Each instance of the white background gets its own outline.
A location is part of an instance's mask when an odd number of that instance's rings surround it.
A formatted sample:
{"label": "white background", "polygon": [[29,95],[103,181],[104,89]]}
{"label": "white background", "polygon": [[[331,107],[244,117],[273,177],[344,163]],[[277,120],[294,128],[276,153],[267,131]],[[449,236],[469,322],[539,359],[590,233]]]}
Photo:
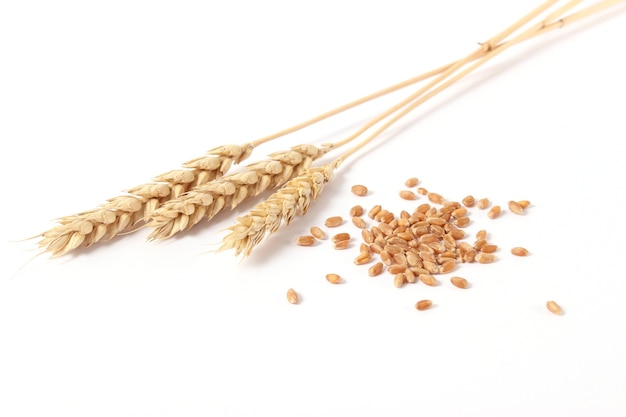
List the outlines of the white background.
{"label": "white background", "polygon": [[[624,50],[626,7],[564,28],[511,49],[403,119],[400,124],[342,166],[308,214],[271,237],[245,261],[213,252],[233,218],[252,206],[248,203],[168,242],[146,243],[147,229],[55,260],[34,256],[36,240],[15,243],[52,227],[52,219],[91,208],[218,145],[254,140],[386,86],[460,58],[536,6],[535,2],[465,1],[172,2],[166,1],[13,1],[0,5],[0,130],[3,180],[0,297],[0,416],[531,416],[622,416],[626,414],[626,282],[624,274],[626,94]],[[533,204],[524,217],[505,213],[495,221],[474,208],[468,234],[487,228],[491,242],[499,245],[498,262],[490,265],[461,265],[454,273],[472,282],[469,290],[457,290],[443,275],[437,288],[418,284],[396,289],[389,275],[371,278],[351,261],[359,250],[335,251],[327,240],[312,248],[295,247],[293,239],[331,215],[345,215],[353,204],[381,204],[396,211],[416,206],[397,197],[406,177],[419,176],[422,186],[454,201],[470,194],[503,204],[512,199],[529,199]],[[337,141],[412,91],[414,87],[256,149],[249,162],[296,144]],[[355,182],[369,186],[371,195],[360,199],[348,191]],[[300,305],[288,305],[284,295],[291,286],[302,295]],[[544,308],[550,298],[560,303],[566,314],[556,317]],[[329,271],[343,275],[345,283],[333,287],[323,277]],[[435,303],[430,311],[414,310],[415,301],[428,298]],[[516,259],[507,250],[525,245],[532,255]],[[348,222],[340,230],[360,235]]]}

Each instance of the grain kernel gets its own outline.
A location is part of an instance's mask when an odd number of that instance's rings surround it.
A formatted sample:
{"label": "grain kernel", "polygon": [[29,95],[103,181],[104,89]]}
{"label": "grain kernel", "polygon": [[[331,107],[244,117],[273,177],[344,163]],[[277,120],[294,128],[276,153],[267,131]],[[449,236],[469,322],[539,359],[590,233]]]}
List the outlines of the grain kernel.
{"label": "grain kernel", "polygon": [[358,196],[363,196],[367,195],[368,191],[367,187],[366,187],[362,185],[355,185],[351,187],[352,194],[353,193]]}
{"label": "grain kernel", "polygon": [[375,276],[380,275],[382,272],[384,267],[383,263],[379,262],[378,262],[372,266],[368,269],[368,275],[372,277]]}
{"label": "grain kernel", "polygon": [[461,228],[468,226],[470,222],[470,218],[468,217],[460,217],[462,218],[455,219],[453,222],[454,225]]}
{"label": "grain kernel", "polygon": [[326,219],[325,224],[326,227],[336,227],[342,224],[343,222],[343,218],[340,216],[333,216]]}
{"label": "grain kernel", "polygon": [[465,278],[459,277],[451,277],[450,282],[455,286],[462,289],[467,289],[469,285],[467,280]]}
{"label": "grain kernel", "polygon": [[406,265],[400,264],[393,264],[388,267],[388,272],[395,275],[396,274],[403,273],[406,269]]}
{"label": "grain kernel", "polygon": [[416,309],[422,311],[428,309],[432,306],[432,301],[430,300],[421,300],[417,302],[415,306]]}
{"label": "grain kernel", "polygon": [[554,314],[559,315],[563,314],[562,313],[562,310],[560,306],[554,301],[548,301],[546,304],[547,309]]}
{"label": "grain kernel", "polygon": [[515,247],[511,249],[511,253],[514,255],[519,256],[527,256],[529,252],[528,251],[528,250],[522,247]]}
{"label": "grain kernel", "polygon": [[487,244],[482,247],[481,250],[484,253],[492,253],[496,252],[498,248],[497,245],[493,244]]}
{"label": "grain kernel", "polygon": [[488,253],[481,253],[483,252],[476,254],[475,259],[476,261],[482,264],[485,264],[494,262],[496,258],[494,254]]}
{"label": "grain kernel", "polygon": [[332,237],[332,241],[333,243],[337,243],[343,241],[350,240],[351,237],[349,233],[338,233]]}
{"label": "grain kernel", "polygon": [[439,269],[439,272],[443,274],[448,273],[454,270],[455,266],[456,266],[456,262],[452,260],[448,260],[450,261],[444,261],[441,265]]}
{"label": "grain kernel", "polygon": [[354,263],[357,265],[363,265],[370,262],[371,260],[371,255],[368,253],[362,253],[354,259]]}
{"label": "grain kernel", "polygon": [[365,229],[366,225],[366,224],[365,220],[360,217],[355,216],[353,217],[352,218],[352,222],[357,228],[361,229]]}
{"label": "grain kernel", "polygon": [[349,213],[351,217],[360,216],[362,216],[364,212],[363,206],[357,205],[355,206],[354,206],[350,209]]}
{"label": "grain kernel", "polygon": [[427,196],[430,201],[437,204],[443,204],[444,200],[442,196],[436,193],[430,192]]}
{"label": "grain kernel", "polygon": [[466,215],[467,213],[467,209],[462,207],[456,209],[451,212],[451,215],[456,218],[460,218]]}
{"label": "grain kernel", "polygon": [[418,276],[419,280],[423,282],[425,284],[431,286],[435,286],[437,285],[437,281],[433,275],[429,274],[419,274]]}
{"label": "grain kernel", "polygon": [[487,232],[485,231],[487,230],[481,230],[477,232],[476,237],[478,239],[486,239]]}
{"label": "grain kernel", "polygon": [[342,279],[341,278],[338,274],[331,273],[326,275],[326,280],[331,283],[333,284],[337,284],[341,282]]}
{"label": "grain kernel", "polygon": [[319,227],[315,226],[314,226],[310,228],[310,232],[312,236],[313,236],[317,239],[321,240],[326,239],[326,235]]}
{"label": "grain kernel", "polygon": [[519,200],[521,201],[517,201],[517,202],[521,207],[525,209],[526,208],[531,205],[530,201],[526,200]]}
{"label": "grain kernel", "polygon": [[368,215],[371,219],[375,219],[375,218],[382,209],[381,205],[375,205],[369,210]]}
{"label": "grain kernel", "polygon": [[419,182],[418,178],[414,177],[410,178],[405,181],[405,186],[409,187],[410,188],[415,187]]}
{"label": "grain kernel", "polygon": [[417,279],[416,275],[415,274],[412,270],[408,269],[404,272],[406,282],[411,283],[415,283]]}
{"label": "grain kernel", "polygon": [[403,286],[405,282],[405,277],[403,273],[398,273],[394,276],[394,280],[393,282],[395,287],[399,288]]}
{"label": "grain kernel", "polygon": [[416,194],[412,191],[408,190],[403,190],[399,192],[399,195],[402,199],[407,200],[415,200],[418,198]]}
{"label": "grain kernel", "polygon": [[349,246],[350,240],[343,240],[333,244],[334,249],[338,250],[342,250],[347,248]]}
{"label": "grain kernel", "polygon": [[305,236],[298,236],[296,240],[296,244],[300,246],[313,246],[315,243],[315,239],[313,236],[307,235],[303,235]]}
{"label": "grain kernel", "polygon": [[428,192],[425,188],[421,187],[418,187],[417,189],[417,193],[423,195],[427,195],[428,193]]}
{"label": "grain kernel", "polygon": [[473,207],[475,204],[475,199],[473,196],[469,195],[462,199],[462,201],[463,205],[467,207]]}
{"label": "grain kernel", "polygon": [[495,205],[489,210],[488,214],[487,214],[489,218],[493,219],[498,218],[501,212],[501,208],[499,205]]}
{"label": "grain kernel", "polygon": [[362,237],[365,242],[369,244],[373,243],[374,242],[374,238],[372,233],[370,230],[366,230],[366,229],[362,231]]}
{"label": "grain kernel", "polygon": [[481,209],[486,209],[489,205],[489,199],[485,198],[479,199],[476,203],[477,208]]}
{"label": "grain kernel", "polygon": [[297,295],[296,291],[290,288],[287,292],[287,299],[289,303],[293,304],[297,304],[299,300],[298,293]]}
{"label": "grain kernel", "polygon": [[508,204],[509,210],[514,213],[520,215],[524,213],[524,208],[517,202],[513,201],[509,201]]}

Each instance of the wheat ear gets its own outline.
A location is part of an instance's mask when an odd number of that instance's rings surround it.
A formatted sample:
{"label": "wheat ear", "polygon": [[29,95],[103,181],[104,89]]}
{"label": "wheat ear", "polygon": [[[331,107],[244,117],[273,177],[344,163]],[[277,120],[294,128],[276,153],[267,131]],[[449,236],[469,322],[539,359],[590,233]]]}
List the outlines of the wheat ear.
{"label": "wheat ear", "polygon": [[37,245],[53,257],[65,254],[81,246],[89,246],[104,239],[109,239],[121,232],[129,230],[164,202],[178,197],[193,187],[201,185],[224,175],[233,163],[239,163],[248,157],[254,148],[250,143],[242,145],[225,145],[207,152],[205,156],[186,162],[183,169],[168,172],[155,177],[154,182],[141,185],[128,190],[128,194],[112,198],[97,208],[58,219],[58,225],[38,236],[42,238]]}
{"label": "wheat ear", "polygon": [[280,190],[273,194],[265,201],[255,206],[247,215],[238,218],[236,224],[227,229],[231,231],[224,239],[219,251],[234,249],[236,255],[243,253],[245,257],[268,235],[277,231],[282,223],[289,224],[296,215],[304,215],[309,210],[310,204],[318,198],[325,184],[331,180],[335,170],[339,164],[340,160],[334,162],[306,170],[303,174],[288,181]]}
{"label": "wheat ear", "polygon": [[206,217],[208,221],[228,206],[232,209],[249,197],[255,196],[269,188],[279,187],[295,176],[299,175],[310,167],[311,163],[328,152],[330,147],[320,148],[308,144],[291,147],[291,150],[272,153],[269,160],[250,164],[241,172],[226,175],[218,179],[196,187],[179,197],[164,204],[151,214],[148,226],[155,228],[147,239],[154,240],[168,238],[179,232],[189,229]]}

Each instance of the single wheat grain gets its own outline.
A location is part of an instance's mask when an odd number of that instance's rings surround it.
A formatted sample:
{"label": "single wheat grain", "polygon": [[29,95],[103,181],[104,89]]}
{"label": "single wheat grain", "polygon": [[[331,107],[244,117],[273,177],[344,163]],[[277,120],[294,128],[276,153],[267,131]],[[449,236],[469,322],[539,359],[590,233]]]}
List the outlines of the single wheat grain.
{"label": "single wheat grain", "polygon": [[462,289],[467,289],[469,285],[468,281],[464,278],[455,276],[456,277],[451,277],[450,282],[455,286]]}
{"label": "single wheat grain", "polygon": [[296,244],[300,246],[313,246],[315,243],[315,239],[313,236],[307,235],[303,235],[305,236],[298,236],[296,240]]}
{"label": "single wheat grain", "polygon": [[552,301],[548,301],[546,304],[547,309],[554,314],[558,315],[562,315],[562,310],[560,306],[554,301],[550,300]]}
{"label": "single wheat grain", "polygon": [[337,274],[332,273],[326,275],[326,280],[332,284],[337,284],[341,282],[342,280],[342,278]]}
{"label": "single wheat grain", "polygon": [[415,308],[420,311],[426,310],[430,308],[432,305],[432,301],[430,300],[421,300],[416,303]]}
{"label": "single wheat grain", "polygon": [[320,228],[316,226],[314,226],[310,228],[310,232],[312,236],[313,236],[317,239],[321,240],[326,239],[326,235],[324,231]]}
{"label": "single wheat grain", "polygon": [[364,196],[368,194],[368,189],[366,186],[362,185],[355,185],[351,187],[351,189],[352,193],[358,196]]}
{"label": "single wheat grain", "polygon": [[522,247],[515,247],[511,249],[511,253],[514,255],[519,256],[526,256],[529,254],[528,250]]}
{"label": "single wheat grain", "polygon": [[287,292],[287,299],[289,303],[293,304],[297,304],[299,300],[299,297],[296,291],[291,288],[289,288]]}
{"label": "single wheat grain", "polygon": [[412,188],[418,185],[419,183],[419,179],[415,177],[411,177],[413,178],[410,178],[405,181],[405,186],[411,188]]}

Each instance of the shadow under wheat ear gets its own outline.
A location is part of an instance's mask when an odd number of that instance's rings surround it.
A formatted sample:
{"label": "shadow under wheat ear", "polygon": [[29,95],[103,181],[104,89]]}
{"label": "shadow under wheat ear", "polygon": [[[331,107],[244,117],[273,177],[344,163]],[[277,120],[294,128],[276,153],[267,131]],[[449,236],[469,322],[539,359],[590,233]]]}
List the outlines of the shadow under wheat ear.
{"label": "shadow under wheat ear", "polygon": [[280,190],[273,194],[265,201],[255,206],[247,215],[238,218],[236,224],[228,228],[231,232],[225,237],[219,251],[234,249],[236,255],[242,254],[247,257],[257,245],[268,235],[277,231],[282,223],[289,224],[296,215],[302,215],[306,214],[312,202],[318,198],[325,184],[331,180],[338,163],[338,161],[321,166],[309,169],[299,176],[294,178],[285,184]]}
{"label": "shadow under wheat ear", "polygon": [[177,199],[167,202],[152,213],[148,226],[155,228],[147,239],[156,240],[168,238],[179,232],[190,229],[203,219],[210,220],[226,207],[234,208],[247,198],[255,196],[268,189],[279,187],[294,177],[299,175],[310,167],[311,163],[328,152],[331,148],[319,148],[312,145],[305,144],[292,147],[290,150],[270,154],[271,159],[247,165],[243,171],[226,175],[220,178],[194,188]]}
{"label": "shadow under wheat ear", "polygon": [[130,230],[139,222],[143,220],[164,202],[182,195],[193,187],[204,184],[222,176],[228,171],[233,163],[239,163],[248,157],[254,148],[250,143],[242,145],[226,145],[208,151],[205,156],[189,161],[182,165],[187,169],[170,171],[154,178],[154,182],[147,183],[128,190],[128,194],[119,196],[108,200],[97,208],[58,219],[58,225],[39,235],[41,239],[38,243],[39,248],[55,257],[63,255],[81,246],[89,246],[104,239],[109,239],[122,232]]}

